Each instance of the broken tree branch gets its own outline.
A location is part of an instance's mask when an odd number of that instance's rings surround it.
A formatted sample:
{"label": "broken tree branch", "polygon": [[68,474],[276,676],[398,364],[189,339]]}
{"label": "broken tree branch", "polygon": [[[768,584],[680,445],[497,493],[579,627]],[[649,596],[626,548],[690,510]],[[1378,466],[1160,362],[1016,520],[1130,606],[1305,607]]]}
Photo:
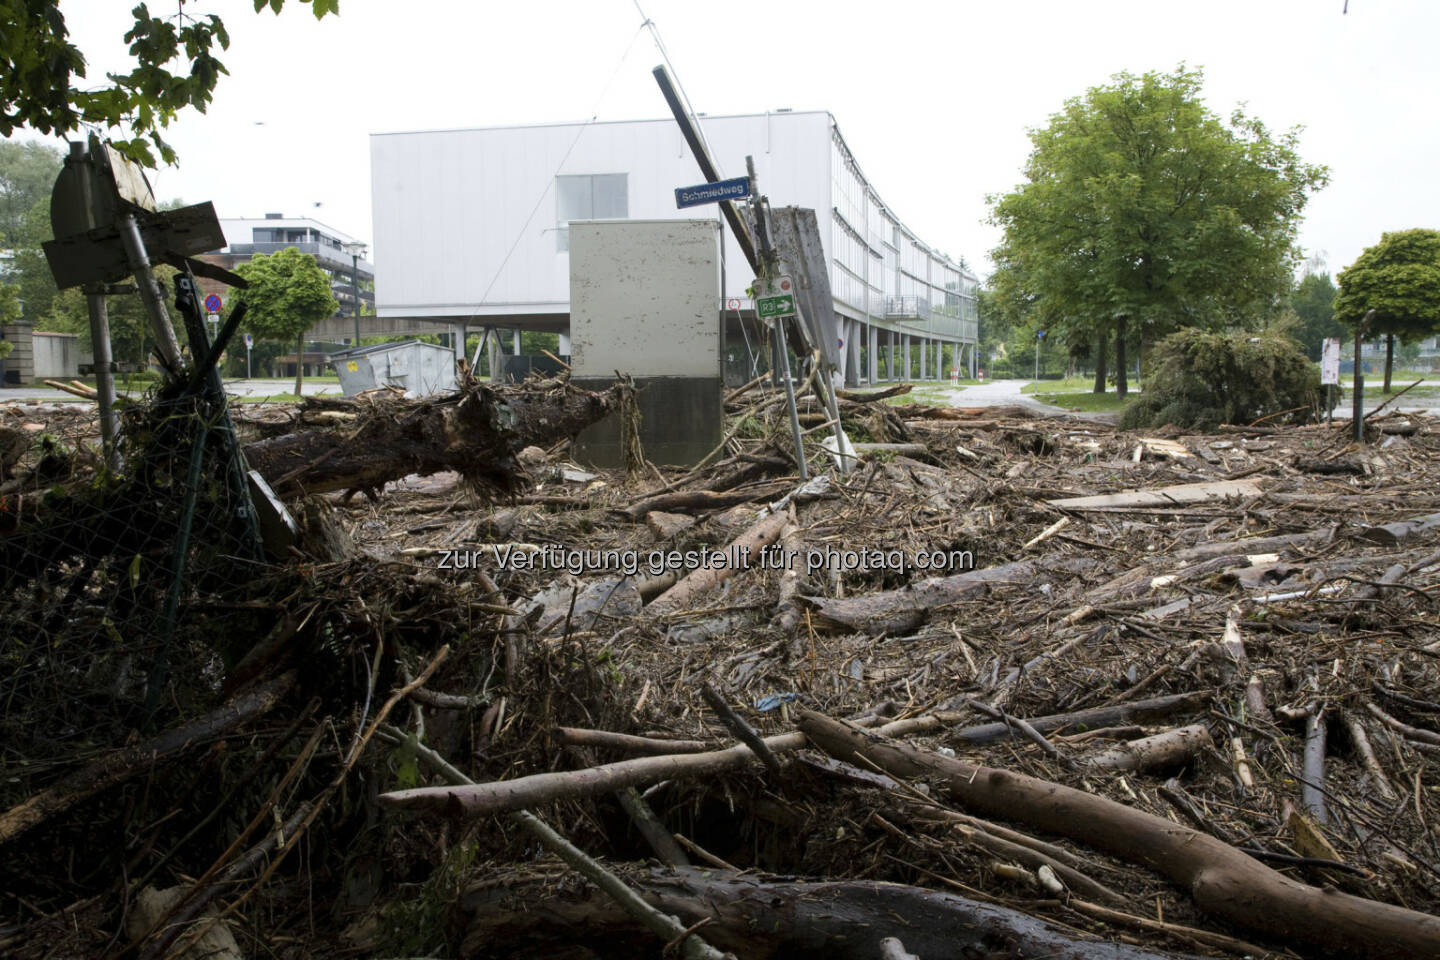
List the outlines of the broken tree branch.
{"label": "broken tree branch", "polygon": [[978,766],[895,742],[808,710],[801,710],[799,724],[813,742],[841,760],[864,757],[894,775],[944,777],[949,793],[970,808],[1057,833],[1135,863],[1155,869],[1189,892],[1200,909],[1264,933],[1350,951],[1359,956],[1392,960],[1440,953],[1440,918],[1330,890],[1322,890],[1293,881],[1214,837],[1100,796],[1012,772]]}

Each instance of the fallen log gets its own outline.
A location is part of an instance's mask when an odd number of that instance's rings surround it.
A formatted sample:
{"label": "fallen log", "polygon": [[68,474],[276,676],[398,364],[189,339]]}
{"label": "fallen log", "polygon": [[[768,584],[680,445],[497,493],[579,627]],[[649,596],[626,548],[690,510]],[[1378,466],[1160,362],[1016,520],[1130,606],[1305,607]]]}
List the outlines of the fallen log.
{"label": "fallen log", "polygon": [[909,393],[914,386],[910,384],[901,384],[887,389],[870,392],[864,392],[845,390],[837,390],[836,395],[839,399],[859,404],[870,403],[880,401]]}
{"label": "fallen log", "polygon": [[1026,560],[922,581],[896,590],[852,598],[802,597],[802,601],[828,623],[858,631],[898,633],[913,629],[923,622],[930,609],[959,601],[981,592],[992,584],[1030,582],[1039,567],[1038,561]]}
{"label": "fallen log", "polygon": [[411,401],[389,395],[350,401],[351,410],[361,415],[357,425],[348,429],[312,428],[246,444],[243,449],[248,462],[281,498],[339,490],[378,490],[387,483],[414,474],[427,475],[448,470],[457,471],[478,488],[512,494],[527,482],[515,455],[527,446],[548,446],[602,419],[618,406],[622,384],[597,393],[563,384],[542,389],[537,385],[521,385],[499,391],[484,385],[471,385],[452,395]]}
{"label": "fallen log", "polygon": [[759,560],[760,551],[774,543],[791,519],[789,512],[778,511],[762,519],[728,544],[723,552],[725,563],[696,568],[649,604],[648,609],[653,613],[662,613],[684,608],[697,598],[707,593]]}
{"label": "fallen log", "polygon": [[[1070,727],[1093,729],[1127,723],[1149,722],[1201,707],[1212,695],[1207,691],[1196,691],[1034,718],[1027,718],[1027,722],[1039,732],[1048,733]],[[972,744],[990,743],[1012,736],[1012,729],[1002,721],[964,728],[949,735],[949,740]]]}
{"label": "fallen log", "polygon": [[1228,480],[1176,485],[1100,495],[1047,500],[1048,505],[1064,509],[1083,510],[1118,508],[1161,507],[1207,502],[1237,497],[1251,497],[1260,495],[1261,489],[1255,482],[1247,480]]}
{"label": "fallen log", "polygon": [[1151,736],[1127,742],[1083,761],[1087,767],[1114,771],[1145,771],[1188,764],[1199,751],[1214,745],[1205,724],[1196,724],[1167,731]]}
{"label": "fallen log", "polygon": [[896,742],[808,710],[799,710],[799,725],[812,742],[840,760],[868,762],[897,777],[943,777],[948,793],[968,808],[1046,830],[1157,871],[1190,893],[1200,910],[1272,936],[1343,950],[1354,956],[1389,960],[1440,955],[1440,918],[1291,880],[1229,845],[1209,835],[1103,797],[1025,775],[975,765]]}
{"label": "fallen log", "polygon": [[1358,532],[1358,536],[1369,541],[1387,546],[1397,546],[1410,541],[1434,535],[1435,531],[1440,530],[1440,513],[1435,513],[1404,521],[1376,526],[1367,527]]}
{"label": "fallen log", "polygon": [[[1017,911],[919,887],[871,881],[782,882],[691,868],[626,879],[651,905],[689,925],[705,922],[699,931],[715,946],[751,960],[877,960],[882,939],[901,936],[907,948],[925,960],[971,960],[978,957],[1043,958],[1050,960],[1159,960],[1172,955],[1086,938]],[[458,955],[467,958],[502,957],[525,946],[533,949],[603,939],[613,945],[615,937],[639,937],[640,928],[615,905],[590,888],[568,893],[547,888],[541,896],[538,882],[534,890],[490,884],[474,886],[461,897],[460,909],[471,917]]]}
{"label": "fallen log", "polygon": [[296,682],[296,674],[292,671],[243,694],[189,723],[167,731],[148,741],[112,751],[0,815],[0,846],[12,840],[48,819],[109,788],[150,771],[160,763],[175,759],[201,742],[229,731],[269,711]]}

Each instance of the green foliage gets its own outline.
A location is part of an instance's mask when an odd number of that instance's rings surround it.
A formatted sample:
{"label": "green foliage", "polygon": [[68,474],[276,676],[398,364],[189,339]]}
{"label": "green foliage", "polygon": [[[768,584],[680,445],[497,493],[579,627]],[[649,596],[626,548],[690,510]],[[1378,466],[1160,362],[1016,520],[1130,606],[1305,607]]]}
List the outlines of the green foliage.
{"label": "green foliage", "polygon": [[243,326],[257,337],[293,342],[314,324],[334,315],[339,305],[332,293],[329,278],[318,266],[314,257],[291,246],[268,255],[258,254],[234,268],[249,284],[249,288],[239,292],[239,299],[247,305],[247,313]]}
{"label": "green foliage", "polygon": [[[0,283],[0,324],[7,324],[20,317],[20,306],[17,294],[18,288],[12,284]],[[13,344],[0,338],[0,359],[4,359],[13,349]]]}
{"label": "green foliage", "polygon": [[1114,334],[1154,339],[1182,326],[1226,327],[1264,316],[1288,290],[1296,257],[1294,240],[1307,195],[1328,181],[1327,168],[1303,163],[1296,153],[1299,129],[1274,135],[1258,120],[1236,109],[1226,124],[1201,101],[1202,72],[1182,66],[1175,73],[1116,74],[1111,81],[1067,102],[1046,127],[1030,131],[1033,148],[1026,167],[1027,182],[1008,194],[990,197],[992,223],[1005,229],[1004,242],[991,254],[998,268],[989,280],[990,311],[1012,325],[1040,324],[1065,344],[1091,343]]}
{"label": "green foliage", "polygon": [[[74,80],[87,78],[85,55],[68,39],[69,31],[58,0],[0,0],[0,136],[9,137],[17,126],[25,126],[42,133],[68,134],[86,124],[130,130],[131,140],[115,141],[114,146],[147,166],[156,166],[155,150],[166,163],[173,163],[177,156],[160,134],[184,107],[206,111],[220,76],[228,72],[214,54],[214,46],[228,50],[229,36],[220,17],[212,14],[195,17],[184,13],[184,0],[179,0],[179,13],[154,17],[143,2],[133,8],[134,24],[124,37],[133,61],[129,72],[107,74],[108,84],[79,89]],[[316,18],[338,12],[338,0],[299,0],[309,4]],[[278,14],[285,0],[260,0],[254,5],[257,13],[267,6]]]}
{"label": "green foliage", "polygon": [[1300,321],[1297,336],[1310,359],[1320,361],[1324,339],[1329,338],[1344,339],[1344,329],[1335,317],[1334,302],[1337,292],[1337,288],[1328,273],[1316,273],[1307,271],[1290,298],[1290,305]]}
{"label": "green foliage", "polygon": [[268,255],[255,255],[247,262],[236,266],[236,272],[248,282],[248,288],[240,292],[239,299],[248,306],[244,325],[258,339],[288,340],[294,343],[297,355],[295,395],[301,395],[303,375],[303,352],[304,334],[313,324],[333,316],[339,306],[332,292],[328,275],[319,268],[313,255],[301,252],[293,246]]}
{"label": "green foliage", "polygon": [[0,249],[11,249],[17,246],[22,226],[30,210],[44,199],[48,218],[48,199],[63,161],[62,155],[58,149],[33,141],[20,142],[0,141]]}
{"label": "green foliage", "polygon": [[[1319,372],[1284,328],[1274,327],[1256,335],[1243,331],[1209,332],[1196,328],[1184,328],[1161,340],[1149,354],[1145,392],[1127,408],[1120,421],[1123,428],[1154,427],[1173,424],[1184,429],[1203,429],[1229,423],[1248,424],[1264,416],[1303,406],[1307,411],[1320,393]],[[1304,413],[1293,419],[1305,420]]]}
{"label": "green foliage", "polygon": [[1353,330],[1371,308],[1377,311],[1376,316],[1365,332],[1365,336],[1394,335],[1404,343],[1411,343],[1427,337],[1440,326],[1440,231],[1424,229],[1383,233],[1380,243],[1366,249],[1339,277],[1339,292],[1334,305],[1334,318]]}

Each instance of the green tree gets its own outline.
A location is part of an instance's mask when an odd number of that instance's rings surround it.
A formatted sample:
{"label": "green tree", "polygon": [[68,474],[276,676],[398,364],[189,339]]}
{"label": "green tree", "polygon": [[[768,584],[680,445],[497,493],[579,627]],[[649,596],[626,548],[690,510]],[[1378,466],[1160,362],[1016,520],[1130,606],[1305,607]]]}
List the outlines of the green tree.
{"label": "green tree", "polygon": [[1371,308],[1377,315],[1362,334],[1366,337],[1384,335],[1387,347],[1383,390],[1390,393],[1395,343],[1397,338],[1408,345],[1440,330],[1440,231],[1427,228],[1384,233],[1379,243],[1365,249],[1353,263],[1339,274],[1339,293],[1335,300],[1335,318],[1354,331]]}
{"label": "green tree", "polygon": [[295,394],[301,396],[305,332],[314,324],[335,314],[339,303],[332,294],[329,277],[318,266],[313,256],[289,247],[269,255],[255,255],[251,260],[236,267],[236,272],[249,283],[249,287],[240,292],[240,298],[247,306],[245,325],[256,337],[295,341],[297,364]]}
{"label": "green tree", "polygon": [[[1288,290],[1296,257],[1294,238],[1308,194],[1328,181],[1327,168],[1303,163],[1295,152],[1299,129],[1273,136],[1259,120],[1236,110],[1226,124],[1201,101],[1202,72],[1181,66],[1174,73],[1116,74],[1111,81],[1067,102],[1046,127],[1029,131],[1033,147],[1025,170],[1027,181],[1008,194],[990,196],[991,223],[1005,229],[1003,243],[991,254],[998,268],[989,281],[1001,310],[1014,322],[1032,320],[1070,344],[1114,340],[1118,393],[1126,395],[1126,347],[1131,340],[1152,341],[1179,327],[1236,325],[1272,311]],[[1103,366],[1097,377],[1097,391],[1104,391]]]}
{"label": "green tree", "polygon": [[[176,154],[160,135],[182,108],[191,107],[205,112],[220,76],[229,72],[214,54],[214,45],[228,50],[229,36],[219,16],[185,14],[185,0],[178,0],[178,13],[153,17],[143,2],[133,8],[134,24],[124,37],[133,61],[128,72],[107,74],[108,83],[80,90],[74,81],[87,78],[85,55],[71,42],[60,0],[0,0],[0,136],[9,137],[17,126],[25,126],[42,133],[66,134],[88,124],[109,128],[128,128],[132,138],[113,144],[146,166],[156,166],[155,150],[166,163],[174,163]],[[316,19],[338,11],[338,0],[299,0],[310,5]],[[278,15],[285,0],[254,0],[256,13],[268,7]]]}
{"label": "green tree", "polygon": [[1320,361],[1324,340],[1328,338],[1344,338],[1344,329],[1334,315],[1334,301],[1338,290],[1328,272],[1318,273],[1307,271],[1290,297],[1290,306],[1301,321],[1295,334],[1310,360]]}
{"label": "green tree", "polygon": [[[12,284],[0,283],[0,327],[20,317],[20,306],[17,294],[18,288]],[[0,360],[4,359],[13,349],[13,345],[7,341],[0,339]]]}
{"label": "green tree", "polygon": [[46,209],[48,214],[48,199],[63,161],[60,150],[34,141],[18,142],[0,142],[0,249],[10,249],[16,246],[18,237],[25,219],[32,208],[42,199],[47,201]]}

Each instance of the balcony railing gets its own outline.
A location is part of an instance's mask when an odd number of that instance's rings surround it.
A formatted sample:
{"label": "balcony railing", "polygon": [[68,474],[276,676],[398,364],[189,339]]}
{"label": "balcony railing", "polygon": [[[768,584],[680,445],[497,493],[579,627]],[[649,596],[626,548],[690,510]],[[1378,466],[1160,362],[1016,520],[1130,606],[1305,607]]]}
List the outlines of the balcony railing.
{"label": "balcony railing", "polygon": [[[329,245],[312,241],[291,243],[275,242],[238,243],[229,245],[229,252],[239,255],[271,254],[292,247],[316,257],[317,261],[333,267],[342,268],[348,272],[352,265],[352,257],[342,250]],[[362,259],[359,264],[361,276],[373,275],[373,268]]]}
{"label": "balcony railing", "polygon": [[888,297],[885,303],[885,318],[890,319],[900,319],[929,320],[931,315],[931,305],[928,299],[916,296]]}

